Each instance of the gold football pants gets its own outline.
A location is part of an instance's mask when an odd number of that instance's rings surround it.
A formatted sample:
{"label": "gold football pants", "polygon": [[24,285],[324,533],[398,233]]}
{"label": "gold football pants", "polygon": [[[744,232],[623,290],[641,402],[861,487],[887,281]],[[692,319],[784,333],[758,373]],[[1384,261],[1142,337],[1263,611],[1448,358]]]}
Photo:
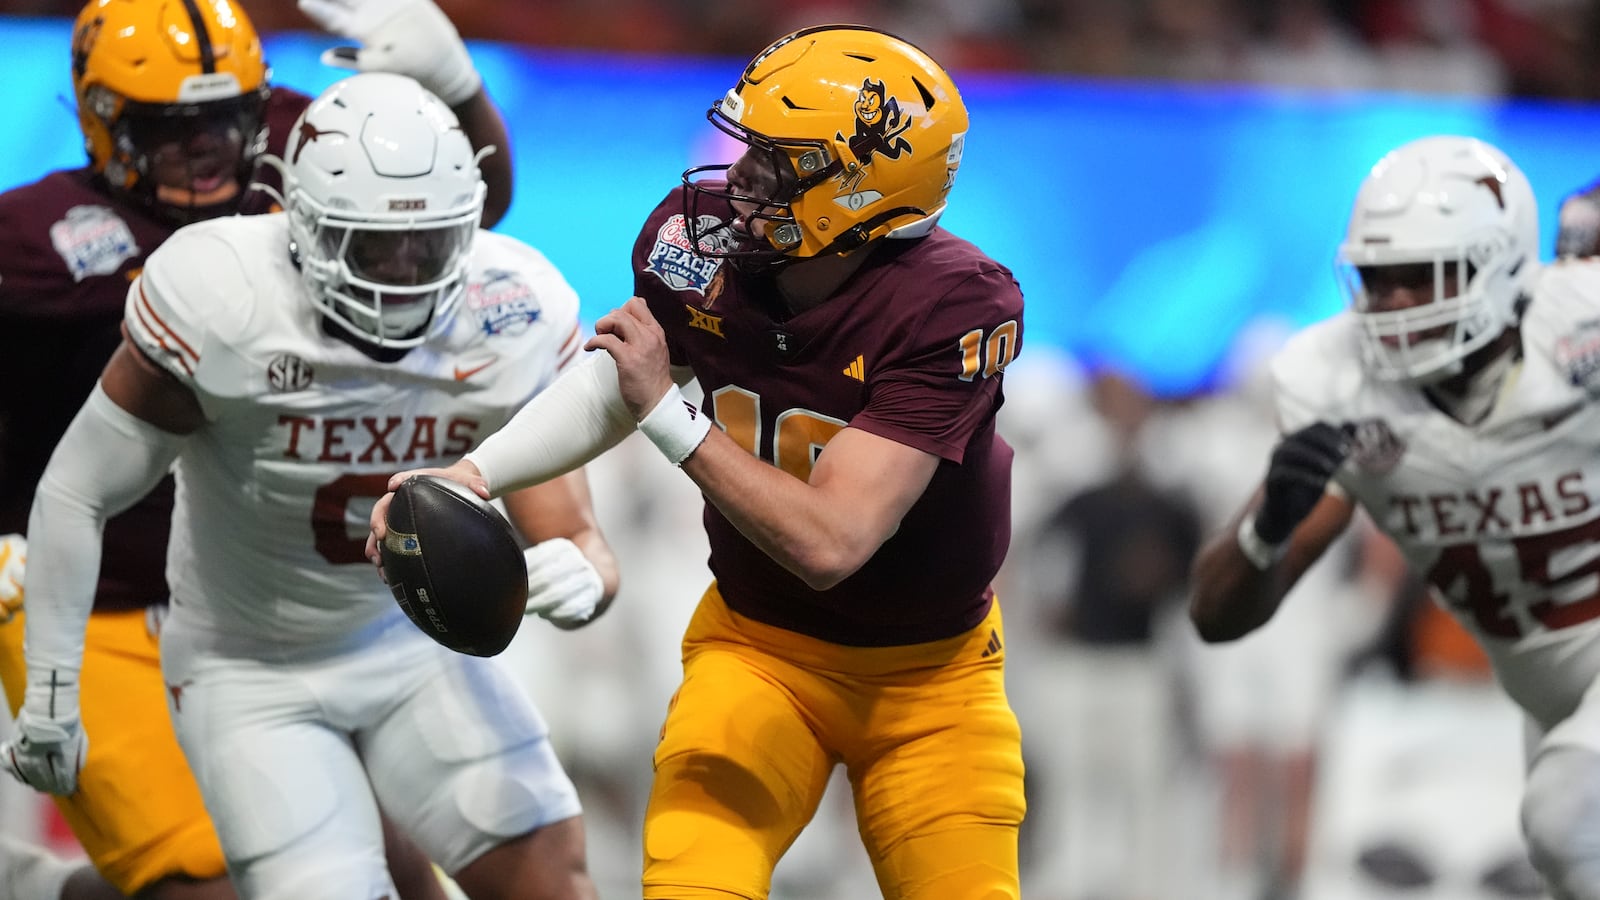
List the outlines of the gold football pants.
{"label": "gold football pants", "polygon": [[[164,877],[180,875],[201,879],[224,877],[226,871],[222,853],[193,778],[173,732],[166,703],[166,688],[160,672],[158,638],[148,626],[144,610],[91,614],[87,630],[80,694],[81,717],[89,740],[89,753],[75,795],[53,798],[72,831],[102,875],[127,896]],[[0,676],[12,715],[21,707],[26,677],[23,649],[25,612],[0,627]]]}
{"label": "gold football pants", "polygon": [[1003,632],[998,603],[979,626],[953,638],[903,647],[867,648],[836,645],[756,622],[728,610],[714,584],[704,595],[683,639],[684,680],[671,704],[655,756],[655,777],[644,826],[644,896],[649,899],[767,898],[774,866],[816,811],[835,763],[844,764],[852,788],[859,827],[885,900],[1013,900],[1020,896],[1016,843],[1024,808],[1020,729],[1004,695]]}

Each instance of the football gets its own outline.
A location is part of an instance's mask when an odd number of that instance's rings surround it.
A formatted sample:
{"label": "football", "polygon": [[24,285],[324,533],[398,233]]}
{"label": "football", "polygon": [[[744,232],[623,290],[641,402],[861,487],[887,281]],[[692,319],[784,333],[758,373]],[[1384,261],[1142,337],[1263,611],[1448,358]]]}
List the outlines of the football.
{"label": "football", "polygon": [[416,626],[446,648],[477,656],[494,656],[506,648],[522,622],[528,592],[528,577],[522,550],[509,522],[490,504],[465,487],[443,478],[421,475],[408,478],[396,490],[385,516],[388,532],[379,549],[384,572],[396,602]]}

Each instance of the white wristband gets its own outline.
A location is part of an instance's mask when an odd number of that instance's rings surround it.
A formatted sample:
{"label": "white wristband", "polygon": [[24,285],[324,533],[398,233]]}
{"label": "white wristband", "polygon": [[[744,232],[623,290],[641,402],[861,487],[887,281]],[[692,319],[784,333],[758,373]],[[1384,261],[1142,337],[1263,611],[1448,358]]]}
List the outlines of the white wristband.
{"label": "white wristband", "polygon": [[1237,534],[1237,542],[1242,552],[1255,568],[1262,571],[1268,570],[1282,558],[1288,547],[1288,540],[1276,545],[1267,544],[1255,530],[1255,515],[1252,513],[1245,516],[1241,522]]}
{"label": "white wristband", "polygon": [[669,388],[646,416],[639,422],[638,427],[667,458],[674,465],[679,465],[695,451],[708,435],[711,425],[709,418],[684,397],[679,387],[674,384]]}

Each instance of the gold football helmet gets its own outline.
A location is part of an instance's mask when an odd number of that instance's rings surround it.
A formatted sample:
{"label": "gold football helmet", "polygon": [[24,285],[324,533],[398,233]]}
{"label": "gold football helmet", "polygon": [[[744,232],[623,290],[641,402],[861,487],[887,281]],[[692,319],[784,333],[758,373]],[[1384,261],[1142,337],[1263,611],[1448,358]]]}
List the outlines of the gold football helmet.
{"label": "gold football helmet", "polygon": [[192,197],[206,188],[177,190],[175,196],[158,197],[154,174],[161,148],[205,143],[208,136],[215,139],[201,151],[188,146],[183,153],[225,153],[229,171],[196,175],[201,182],[235,178],[241,195],[256,155],[264,148],[263,108],[268,92],[268,71],[255,27],[234,0],[90,0],[76,19],[72,45],[72,77],[80,124],[92,168],[113,187],[162,208],[178,205],[197,206]]}
{"label": "gold football helmet", "polygon": [[[950,76],[929,56],[901,38],[863,26],[826,24],[784,36],[755,57],[732,89],[708,111],[708,118],[722,130],[772,160],[777,177],[761,197],[734,179],[727,184],[729,165],[699,166],[686,171],[686,225],[694,244],[704,256],[799,259],[848,252],[877,239],[919,237],[930,232],[944,209],[960,163],[968,124],[967,110]],[[727,216],[708,216],[702,204],[710,198],[757,205],[741,232]]]}

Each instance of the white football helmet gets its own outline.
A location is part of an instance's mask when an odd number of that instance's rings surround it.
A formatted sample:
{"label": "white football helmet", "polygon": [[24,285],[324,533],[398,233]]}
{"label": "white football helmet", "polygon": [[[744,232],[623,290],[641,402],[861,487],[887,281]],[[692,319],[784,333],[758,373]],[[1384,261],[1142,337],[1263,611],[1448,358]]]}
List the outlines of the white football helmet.
{"label": "white football helmet", "polygon": [[355,337],[381,348],[410,348],[423,342],[433,321],[446,319],[459,299],[486,192],[474,151],[451,110],[414,80],[394,73],[361,73],[333,84],[306,109],[295,125],[286,147],[284,202],[289,217],[291,245],[312,300],[323,313]]}
{"label": "white football helmet", "polygon": [[[1457,136],[1434,136],[1407,143],[1387,154],[1374,167],[1359,190],[1339,256],[1341,277],[1364,329],[1363,353],[1370,371],[1381,379],[1424,383],[1461,372],[1463,359],[1517,323],[1521,298],[1530,291],[1538,266],[1539,231],[1535,196],[1527,178],[1503,152],[1479,140]],[[1396,284],[1411,291],[1409,304],[1396,302],[1391,295]]]}

